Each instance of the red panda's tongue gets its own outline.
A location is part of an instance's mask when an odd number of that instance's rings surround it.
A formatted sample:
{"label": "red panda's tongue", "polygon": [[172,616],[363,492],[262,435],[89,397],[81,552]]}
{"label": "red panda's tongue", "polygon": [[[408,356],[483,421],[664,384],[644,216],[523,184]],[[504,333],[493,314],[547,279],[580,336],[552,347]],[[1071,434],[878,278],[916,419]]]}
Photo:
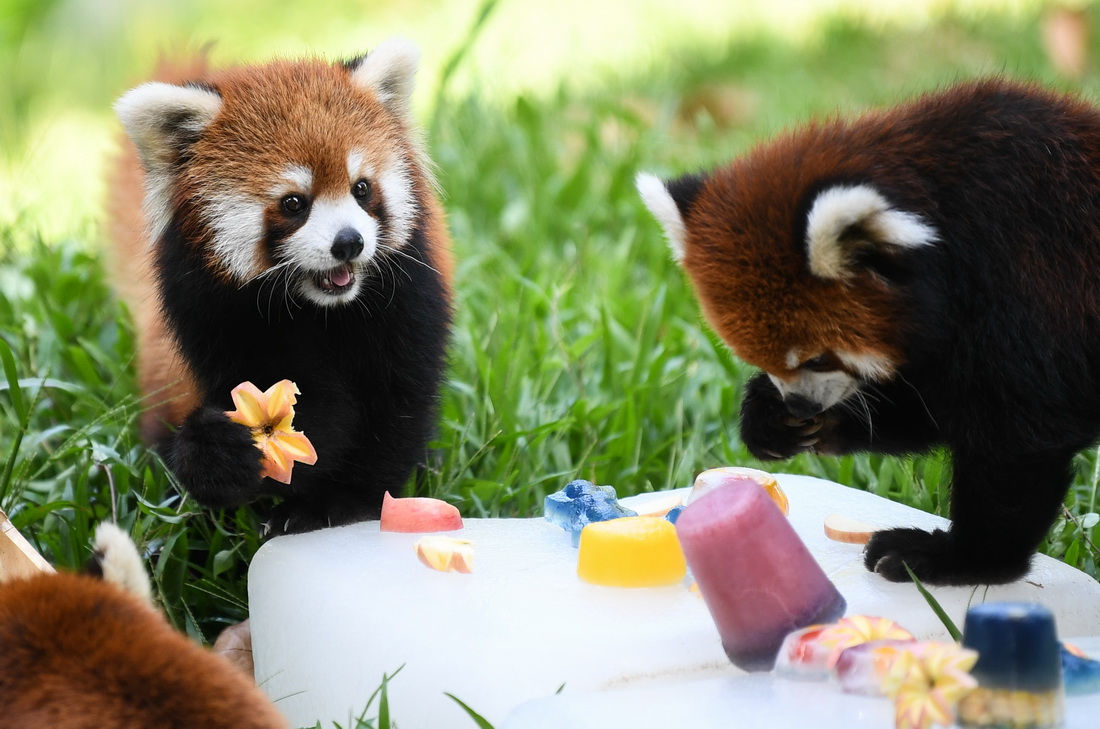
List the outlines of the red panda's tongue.
{"label": "red panda's tongue", "polygon": [[343,287],[348,285],[352,279],[352,273],[349,266],[345,265],[331,271],[328,277],[332,284],[336,287]]}

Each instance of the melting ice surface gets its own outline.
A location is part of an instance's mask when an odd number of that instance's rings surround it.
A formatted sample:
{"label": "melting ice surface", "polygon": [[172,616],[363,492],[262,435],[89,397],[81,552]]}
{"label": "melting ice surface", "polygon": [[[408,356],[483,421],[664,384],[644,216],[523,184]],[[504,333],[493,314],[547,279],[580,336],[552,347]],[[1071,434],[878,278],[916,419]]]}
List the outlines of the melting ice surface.
{"label": "melting ice surface", "polygon": [[614,487],[607,485],[597,486],[586,480],[573,480],[561,490],[547,496],[544,503],[544,515],[547,520],[571,533],[573,546],[578,547],[581,530],[589,523],[609,520],[625,516],[636,516],[637,512],[619,505]]}

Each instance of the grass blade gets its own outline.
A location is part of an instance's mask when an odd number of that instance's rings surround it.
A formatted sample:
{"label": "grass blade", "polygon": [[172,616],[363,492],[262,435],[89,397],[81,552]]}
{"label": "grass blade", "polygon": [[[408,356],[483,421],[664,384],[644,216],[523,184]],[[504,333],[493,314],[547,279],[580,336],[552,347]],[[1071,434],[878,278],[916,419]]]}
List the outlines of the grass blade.
{"label": "grass blade", "polygon": [[902,563],[913,582],[919,592],[943,624],[954,641],[958,642],[961,641],[962,636],[961,632],[947,614],[938,602],[925,587],[905,562]]}
{"label": "grass blade", "polygon": [[493,725],[481,716],[462,701],[452,694],[445,692],[445,695],[459,705],[475,723],[481,729],[494,729]]}

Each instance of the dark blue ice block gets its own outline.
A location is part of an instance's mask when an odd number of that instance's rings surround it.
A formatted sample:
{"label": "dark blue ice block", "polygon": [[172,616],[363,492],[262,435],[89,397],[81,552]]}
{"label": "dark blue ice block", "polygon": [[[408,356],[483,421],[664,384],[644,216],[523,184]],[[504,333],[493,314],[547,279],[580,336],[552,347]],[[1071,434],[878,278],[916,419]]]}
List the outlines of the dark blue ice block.
{"label": "dark blue ice block", "polygon": [[1039,693],[1058,689],[1061,685],[1061,646],[1057,639],[1053,615],[1041,605],[1024,603],[989,603],[972,607],[966,615],[962,646],[979,652],[979,658],[971,672],[982,687]]}
{"label": "dark blue ice block", "polygon": [[589,523],[608,520],[625,516],[637,516],[636,512],[620,505],[614,487],[606,485],[597,486],[586,480],[574,480],[565,486],[562,490],[546,496],[544,504],[544,514],[547,520],[571,533],[573,546],[578,547],[581,530]]}

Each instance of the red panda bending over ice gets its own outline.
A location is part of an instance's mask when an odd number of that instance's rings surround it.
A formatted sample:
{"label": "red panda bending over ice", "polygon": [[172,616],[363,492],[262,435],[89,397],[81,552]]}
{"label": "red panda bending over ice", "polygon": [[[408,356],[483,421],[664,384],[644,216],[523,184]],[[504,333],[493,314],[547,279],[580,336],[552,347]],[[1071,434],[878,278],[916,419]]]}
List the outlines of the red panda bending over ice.
{"label": "red panda bending over ice", "polygon": [[877,532],[866,547],[865,564],[892,581],[908,580],[907,564],[923,582],[942,584],[1000,583],[1021,578],[1057,514],[1071,482],[1073,456],[1100,437],[1100,110],[1085,101],[1025,84],[988,80],[964,84],[858,119],[814,122],[759,146],[725,167],[665,183],[644,173],[637,182],[644,201],[661,223],[710,323],[740,357],[763,371],[748,383],[741,406],[740,431],[745,446],[760,459],[786,458],[800,452],[912,454],[946,447],[952,458],[951,528],[932,532],[901,528]]}

